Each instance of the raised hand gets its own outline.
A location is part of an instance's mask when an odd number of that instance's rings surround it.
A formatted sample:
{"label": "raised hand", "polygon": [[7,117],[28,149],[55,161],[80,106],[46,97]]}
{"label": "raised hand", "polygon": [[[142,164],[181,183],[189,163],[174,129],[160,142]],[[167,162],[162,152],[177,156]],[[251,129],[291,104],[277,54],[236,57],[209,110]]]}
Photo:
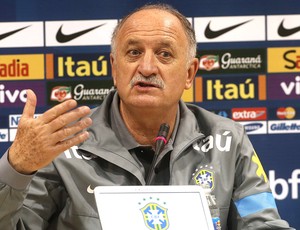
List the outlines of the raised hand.
{"label": "raised hand", "polygon": [[[27,100],[18,127],[18,129],[15,140],[9,150],[9,162],[19,173],[29,174],[47,165],[61,153],[69,148],[86,140],[89,135],[87,131],[81,131],[91,125],[92,121],[91,119],[86,117],[90,112],[90,108],[86,106],[76,108],[77,104],[76,100],[69,100],[55,106],[36,118],[34,116],[37,100],[36,96],[32,90],[27,90]],[[79,122],[79,118],[83,118]]]}

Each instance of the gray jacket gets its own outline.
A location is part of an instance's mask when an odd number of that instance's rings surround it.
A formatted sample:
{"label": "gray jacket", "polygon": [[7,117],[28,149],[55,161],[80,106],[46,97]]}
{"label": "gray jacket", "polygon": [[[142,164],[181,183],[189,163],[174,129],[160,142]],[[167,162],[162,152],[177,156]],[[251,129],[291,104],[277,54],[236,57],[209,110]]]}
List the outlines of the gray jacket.
{"label": "gray jacket", "polygon": [[[13,170],[7,161],[7,152],[0,161],[0,229],[94,229],[100,229],[97,211],[94,199],[93,190],[94,186],[121,185],[146,185],[141,165],[122,145],[111,128],[109,112],[114,92],[112,92],[106,99],[100,107],[96,108],[91,116],[93,120],[93,126],[89,129],[91,137],[78,148],[76,146],[63,153],[47,167],[41,170],[34,175],[20,175]],[[186,185],[203,185],[210,187],[216,198],[220,213],[222,229],[291,229],[287,223],[280,219],[273,196],[270,190],[268,181],[257,156],[242,126],[228,119],[213,114],[194,105],[187,105],[180,101],[180,120],[175,140],[165,151],[171,151],[170,159],[167,167],[168,173],[164,170],[159,170],[154,178],[155,184]],[[165,179],[168,174],[167,183]]]}

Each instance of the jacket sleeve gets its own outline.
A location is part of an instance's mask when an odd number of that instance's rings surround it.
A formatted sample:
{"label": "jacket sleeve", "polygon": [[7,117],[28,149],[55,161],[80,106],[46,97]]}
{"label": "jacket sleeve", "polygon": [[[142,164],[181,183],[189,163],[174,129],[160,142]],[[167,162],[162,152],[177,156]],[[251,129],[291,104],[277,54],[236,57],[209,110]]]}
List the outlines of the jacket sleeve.
{"label": "jacket sleeve", "polygon": [[281,219],[276,206],[275,200],[270,189],[269,182],[266,174],[257,154],[254,149],[247,135],[246,135],[244,130],[239,148],[241,150],[237,153],[236,164],[235,183],[234,187],[232,207],[233,211],[238,217],[228,221],[233,227],[229,229],[251,229],[255,230],[266,229],[292,229],[287,222]]}
{"label": "jacket sleeve", "polygon": [[7,160],[7,154],[6,152],[0,160],[0,229],[16,229],[20,230],[31,229],[46,229],[48,226],[48,220],[57,212],[58,208],[62,205],[60,199],[62,192],[62,186],[58,185],[61,183],[56,178],[54,167],[50,165],[45,171],[44,173],[40,173],[43,177],[37,175],[39,174],[27,175],[20,174],[13,169]]}

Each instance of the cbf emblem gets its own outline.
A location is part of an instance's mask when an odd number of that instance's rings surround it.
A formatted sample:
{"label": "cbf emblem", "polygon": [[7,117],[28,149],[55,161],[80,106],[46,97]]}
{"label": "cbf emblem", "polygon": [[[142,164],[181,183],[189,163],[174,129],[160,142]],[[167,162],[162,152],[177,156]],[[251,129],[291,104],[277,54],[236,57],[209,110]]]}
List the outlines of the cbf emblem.
{"label": "cbf emblem", "polygon": [[202,165],[200,168],[201,169],[196,169],[196,170],[193,174],[193,179],[197,185],[201,185],[204,188],[210,188],[212,191],[214,187],[214,172],[212,171],[212,167],[208,168],[207,169],[208,165],[207,167],[206,165],[204,169]]}
{"label": "cbf emblem", "polygon": [[144,221],[148,229],[153,230],[165,230],[169,228],[169,222],[167,213],[167,209],[155,203],[148,203],[141,209],[140,209],[143,215]]}

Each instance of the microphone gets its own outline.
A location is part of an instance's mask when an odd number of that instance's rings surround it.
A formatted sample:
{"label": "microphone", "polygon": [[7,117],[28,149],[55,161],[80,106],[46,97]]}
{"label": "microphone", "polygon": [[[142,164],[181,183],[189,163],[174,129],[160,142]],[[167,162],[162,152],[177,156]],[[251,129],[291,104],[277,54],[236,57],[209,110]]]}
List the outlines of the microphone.
{"label": "microphone", "polygon": [[154,169],[157,159],[159,155],[163,149],[167,142],[167,138],[169,131],[170,126],[166,123],[162,123],[164,124],[161,124],[157,137],[155,139],[155,151],[153,159],[147,176],[146,183],[146,184],[150,184],[151,180],[153,176]]}
{"label": "microphone", "polygon": [[169,132],[169,128],[170,128],[168,124],[167,123],[163,123],[160,127],[157,137],[155,139],[155,155],[159,155],[161,152],[163,148],[166,144],[167,143],[167,139],[166,139]]}

